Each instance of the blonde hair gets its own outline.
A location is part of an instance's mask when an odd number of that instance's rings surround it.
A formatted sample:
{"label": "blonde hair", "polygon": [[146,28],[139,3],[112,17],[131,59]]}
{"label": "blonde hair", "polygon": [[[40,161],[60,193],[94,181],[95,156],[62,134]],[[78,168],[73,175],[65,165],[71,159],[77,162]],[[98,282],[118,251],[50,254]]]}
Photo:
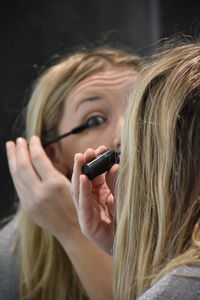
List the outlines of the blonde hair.
{"label": "blonde hair", "polygon": [[[63,111],[64,100],[71,89],[80,82],[89,76],[97,72],[103,71],[109,66],[114,67],[123,67],[130,68],[137,72],[140,68],[141,58],[124,51],[110,48],[99,48],[92,50],[83,50],[64,58],[48,69],[39,77],[34,86],[32,94],[27,108],[26,127],[26,136],[28,140],[33,134],[48,139],[57,135],[57,127]],[[38,226],[23,212],[19,210],[18,217],[18,225],[20,233],[21,269],[21,279],[20,284],[22,297],[26,299],[49,300],[57,299],[61,300],[72,299],[82,300],[87,298],[86,294],[76,273],[68,257],[60,245],[53,236]]]}
{"label": "blonde hair", "polygon": [[174,47],[163,52],[159,55],[141,72],[130,100],[126,118],[122,145],[121,166],[118,183],[117,217],[118,223],[116,237],[115,258],[115,300],[122,299],[131,300],[135,299],[154,284],[162,275],[178,265],[200,262],[199,222],[200,210],[200,157],[199,153],[200,145],[200,44],[191,44]]}

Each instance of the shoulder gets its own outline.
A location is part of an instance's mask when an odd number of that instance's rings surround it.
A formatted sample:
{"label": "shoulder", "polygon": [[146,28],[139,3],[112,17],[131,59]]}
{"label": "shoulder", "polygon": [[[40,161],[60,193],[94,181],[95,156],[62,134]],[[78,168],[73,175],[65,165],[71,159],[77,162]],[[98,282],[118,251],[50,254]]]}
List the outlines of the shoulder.
{"label": "shoulder", "polygon": [[0,230],[0,260],[5,254],[5,257],[9,257],[14,255],[16,252],[18,237],[18,232],[17,228],[16,219],[14,218],[8,223]]}
{"label": "shoulder", "polygon": [[[0,299],[7,299],[9,300],[14,299],[18,299],[17,294],[18,296],[19,282],[19,268],[20,262],[18,236],[18,232],[16,224],[16,220],[15,218],[4,226],[0,231]],[[9,288],[12,286],[12,289]]]}
{"label": "shoulder", "polygon": [[192,265],[178,267],[169,273],[164,276],[154,285],[141,296],[137,300],[155,300],[160,299],[165,300],[185,300],[200,299],[200,264],[190,264]]}

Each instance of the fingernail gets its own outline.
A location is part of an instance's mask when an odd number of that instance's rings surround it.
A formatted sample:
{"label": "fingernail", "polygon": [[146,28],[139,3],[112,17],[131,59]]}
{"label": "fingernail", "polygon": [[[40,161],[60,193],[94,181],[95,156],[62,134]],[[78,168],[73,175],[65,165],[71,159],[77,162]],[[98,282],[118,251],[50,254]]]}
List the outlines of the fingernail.
{"label": "fingernail", "polygon": [[33,135],[30,140],[35,141],[39,140],[38,139],[38,136]]}
{"label": "fingernail", "polygon": [[22,137],[18,137],[16,140],[16,141],[17,144],[21,144],[23,142],[23,138]]}
{"label": "fingernail", "polygon": [[8,151],[11,147],[11,143],[9,141],[5,143],[6,148]]}

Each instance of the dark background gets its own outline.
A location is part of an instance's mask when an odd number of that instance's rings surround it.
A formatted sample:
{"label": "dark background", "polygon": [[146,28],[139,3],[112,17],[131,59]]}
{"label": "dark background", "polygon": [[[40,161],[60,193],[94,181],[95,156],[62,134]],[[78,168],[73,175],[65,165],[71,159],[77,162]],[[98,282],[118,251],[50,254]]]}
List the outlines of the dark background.
{"label": "dark background", "polygon": [[1,90],[0,107],[0,135],[1,139],[0,146],[0,219],[14,212],[15,208],[13,198],[13,187],[8,169],[5,152],[5,141],[13,137],[13,125],[22,108],[27,101],[30,87],[42,66],[56,53],[63,52],[86,42],[108,42],[113,45],[123,44],[138,54],[143,55],[151,54],[158,44],[159,39],[166,37],[178,32],[198,37],[200,33],[200,1],[152,0],[106,0],[43,0],[39,1],[15,0],[3,4],[0,11],[0,36],[1,40],[0,55],[1,62],[0,67]]}

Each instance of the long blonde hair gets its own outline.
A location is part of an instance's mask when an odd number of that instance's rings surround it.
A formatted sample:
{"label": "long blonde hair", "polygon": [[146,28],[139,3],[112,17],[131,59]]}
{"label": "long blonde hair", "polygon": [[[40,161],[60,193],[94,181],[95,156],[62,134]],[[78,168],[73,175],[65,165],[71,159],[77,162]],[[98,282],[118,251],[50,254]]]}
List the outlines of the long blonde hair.
{"label": "long blonde hair", "polygon": [[191,43],[174,47],[162,52],[149,63],[140,74],[138,81],[131,96],[126,118],[122,145],[121,166],[118,183],[117,217],[118,223],[116,237],[115,258],[115,300],[122,299],[131,300],[135,299],[150,287],[164,274],[176,266],[189,263],[200,262],[199,222],[200,212],[200,157],[199,153],[200,145],[200,44]]}
{"label": "long blonde hair", "polygon": [[[26,136],[28,140],[33,134],[48,139],[57,135],[57,127],[62,114],[64,100],[71,89],[77,84],[89,76],[97,72],[102,71],[109,65],[114,67],[123,66],[138,71],[142,60],[137,56],[121,50],[103,47],[95,49],[79,51],[69,56],[64,58],[45,71],[38,79],[33,87],[33,91],[27,108],[26,125]],[[21,279],[20,284],[21,292],[21,296],[26,299],[49,300],[59,299],[60,300],[74,299],[78,300],[87,299],[86,293],[83,288],[79,279],[68,257],[60,245],[54,237],[38,226],[23,212],[19,210],[18,217],[18,226],[20,233],[21,271]]]}

